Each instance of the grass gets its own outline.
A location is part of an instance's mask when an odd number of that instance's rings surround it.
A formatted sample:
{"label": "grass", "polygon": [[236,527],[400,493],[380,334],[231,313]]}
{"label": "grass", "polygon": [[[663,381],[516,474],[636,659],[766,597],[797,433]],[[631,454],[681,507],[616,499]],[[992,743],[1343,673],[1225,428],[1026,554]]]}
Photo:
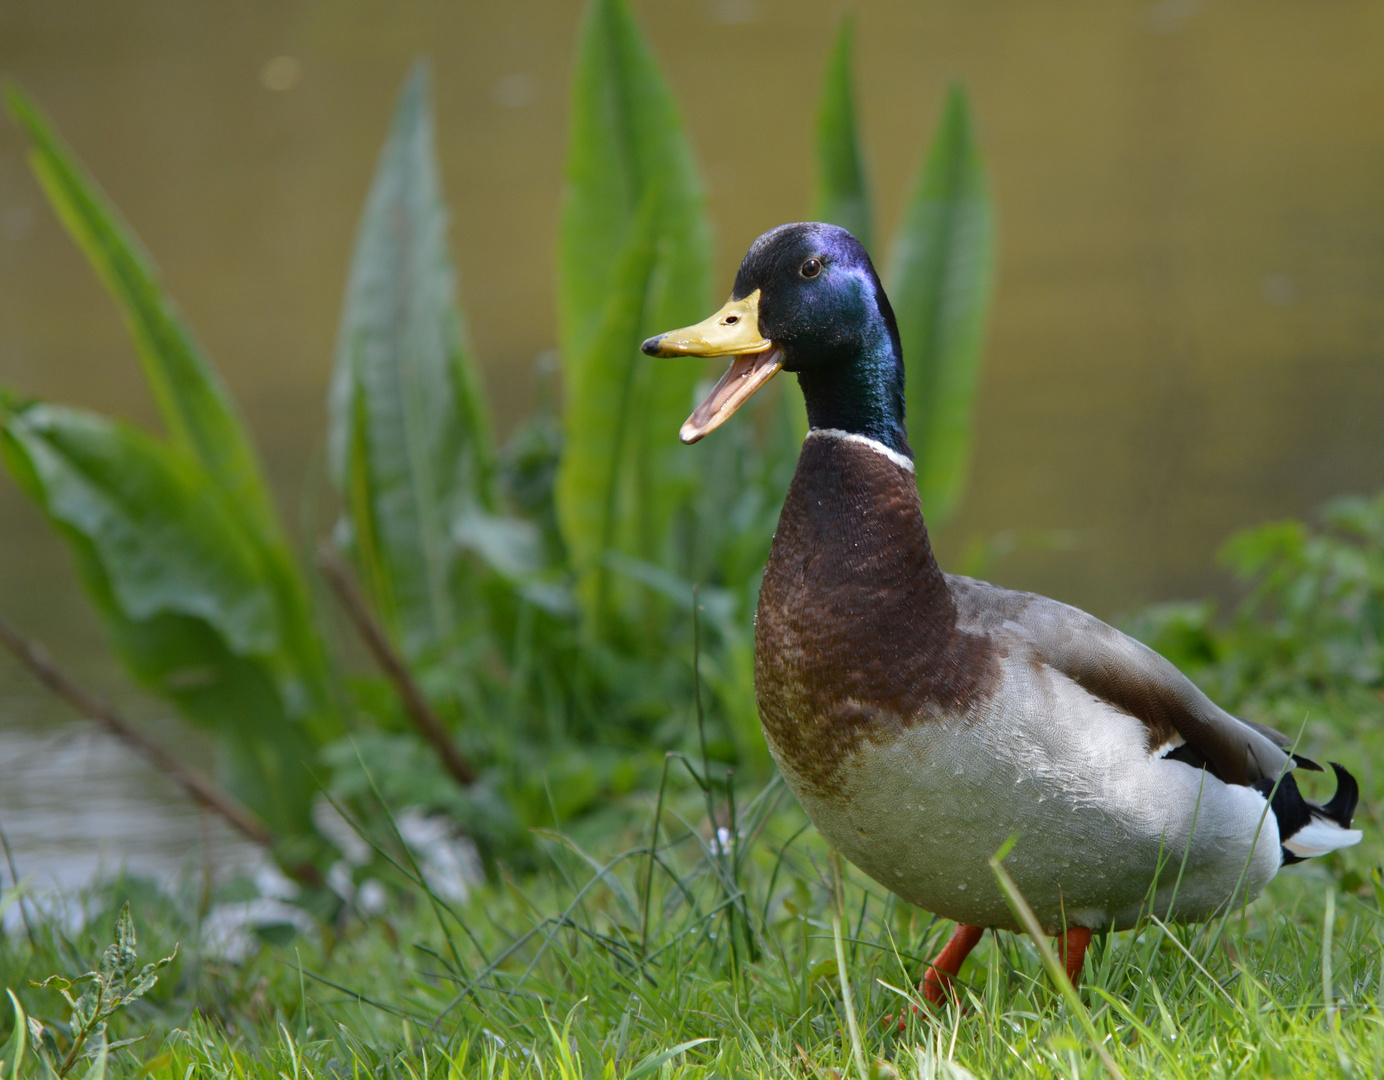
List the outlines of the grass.
{"label": "grass", "polygon": [[[1149,926],[1094,942],[1078,1001],[1063,1000],[1030,938],[988,934],[962,973],[965,1009],[925,1012],[913,985],[952,927],[898,901],[833,856],[778,781],[732,808],[721,783],[704,793],[674,760],[664,789],[629,797],[595,837],[554,829],[541,833],[542,868],[519,879],[503,870],[458,906],[431,894],[390,829],[370,839],[393,863],[389,906],[379,917],[347,912],[336,923],[231,965],[198,946],[198,922],[209,898],[193,879],[163,890],[138,882],[119,882],[87,895],[84,930],[64,932],[71,918],[49,917],[0,941],[0,978],[64,1045],[62,1001],[29,981],[87,971],[101,954],[120,903],[130,899],[141,934],[140,963],[183,947],[159,984],[112,1022],[109,1039],[140,1039],[109,1054],[107,1074],[162,1077],[550,1077],[729,1076],[1085,1077],[1118,1073],[1127,1077],[1376,1076],[1384,1069],[1384,986],[1378,877],[1365,869],[1379,856],[1376,803],[1367,803],[1367,846],[1284,874],[1254,906],[1205,927]],[[654,813],[659,814],[658,845],[650,851]],[[904,1030],[883,1018],[904,1015]]]}

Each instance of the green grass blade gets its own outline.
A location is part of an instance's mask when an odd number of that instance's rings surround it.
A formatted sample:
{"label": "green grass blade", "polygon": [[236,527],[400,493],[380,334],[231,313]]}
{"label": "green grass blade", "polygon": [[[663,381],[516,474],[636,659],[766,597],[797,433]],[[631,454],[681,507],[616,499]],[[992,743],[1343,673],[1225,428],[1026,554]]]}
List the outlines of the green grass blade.
{"label": "green grass blade", "polygon": [[682,1042],[666,1050],[648,1055],[636,1064],[626,1076],[624,1080],[640,1080],[644,1077],[653,1075],[661,1070],[665,1063],[695,1047],[715,1040],[709,1037],[703,1037]]}
{"label": "green grass blade", "polygon": [[330,404],[329,453],[333,478],[345,495],[355,538],[354,553],[376,607],[411,657],[451,637],[457,622],[452,584],[458,554],[451,527],[464,511],[492,509],[493,451],[484,396],[476,366],[463,346],[454,270],[449,256],[426,68],[419,64],[404,86],[360,224],[343,311]]}
{"label": "green grass blade", "polygon": [[152,259],[38,107],[13,85],[5,88],[9,111],[31,140],[30,164],[56,213],[122,309],[162,418],[175,442],[188,451],[267,536],[279,535],[270,498],[246,431],[223,383],[159,281]]}
{"label": "green grass blade", "polygon": [[827,68],[816,120],[817,173],[814,218],[848,229],[868,250],[872,244],[872,213],[856,119],[852,65],[853,18],[848,14],[843,17]]}
{"label": "green grass blade", "polygon": [[840,916],[834,914],[831,921],[833,935],[838,977],[852,1055],[859,1080],[870,1080],[870,1074],[866,1067],[864,1054],[861,1045],[860,1033],[856,1018],[843,947]]}
{"label": "green grass blade", "polygon": [[971,450],[973,409],[982,355],[983,333],[992,285],[994,253],[994,215],[964,91],[954,85],[947,96],[940,124],[892,254],[888,287],[901,335],[907,375],[907,430],[916,457],[918,482],[925,510],[933,522],[945,521],[956,508],[964,488]]}
{"label": "green grass blade", "polygon": [[585,581],[583,596],[589,607],[605,595],[599,556],[607,548],[661,563],[670,520],[688,494],[695,455],[679,445],[676,432],[689,411],[701,364],[652,362],[637,353],[639,342],[649,334],[695,321],[707,315],[708,232],[693,161],[670,94],[624,0],[591,0],[584,20],[574,74],[565,195],[559,243],[559,316],[567,395],[564,408],[567,448],[557,486],[563,534]]}
{"label": "green grass blade", "polygon": [[1015,883],[1003,866],[1002,861],[1014,844],[1012,838],[988,862],[1000,888],[1009,906],[1031,937],[1051,980],[1081,1027],[1093,1051],[1112,1080],[1124,1080],[1124,1075],[1113,1060],[1090,1015],[1043,931],[1035,915]]}
{"label": "green grass blade", "polygon": [[229,754],[230,788],[280,836],[310,834],[309,807],[315,786],[303,763],[315,757],[313,748],[334,732],[296,721],[288,696],[296,660],[285,648],[274,584],[226,505],[225,496],[209,482],[197,464],[138,429],[77,410],[42,404],[19,407],[0,397],[0,459],[49,518],[72,551],[80,578],[125,666],[146,686],[173,701],[184,717],[215,734]]}

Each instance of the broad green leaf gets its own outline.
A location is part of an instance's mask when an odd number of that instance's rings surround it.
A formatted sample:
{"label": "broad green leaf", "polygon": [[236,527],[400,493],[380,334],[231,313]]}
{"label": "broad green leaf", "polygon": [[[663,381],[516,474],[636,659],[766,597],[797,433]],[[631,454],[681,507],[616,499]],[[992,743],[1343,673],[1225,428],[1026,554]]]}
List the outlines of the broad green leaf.
{"label": "broad green leaf", "polygon": [[857,128],[852,69],[853,20],[849,14],[843,17],[827,68],[816,120],[817,175],[814,218],[849,230],[869,250],[872,244],[872,211]]}
{"label": "broad green leaf", "polygon": [[35,104],[13,86],[5,89],[9,110],[33,142],[29,161],[55,211],[121,307],[164,422],[174,442],[223,493],[223,505],[233,508],[233,525],[251,546],[274,595],[285,654],[293,657],[293,670],[285,673],[285,687],[295,713],[312,713],[317,722],[329,723],[325,662],[311,619],[307,589],[279,528],[270,496],[245,429],[216,370],[195,339],[172,299],[162,289],[153,262],[97,185]]}
{"label": "broad green leaf", "polygon": [[658,212],[656,198],[650,195],[628,240],[607,296],[603,317],[583,359],[568,366],[567,402],[567,441],[558,476],[555,494],[558,515],[578,579],[582,606],[599,622],[609,615],[612,601],[607,551],[646,555],[651,501],[640,495],[658,479],[657,462],[671,455],[651,453],[648,443],[659,444],[661,432],[649,430],[649,412],[641,406],[641,390],[653,392],[650,382],[665,375],[665,363],[652,362],[630,346],[643,320],[649,277],[657,255],[655,232]]}
{"label": "broad green leaf", "polygon": [[12,85],[5,90],[9,110],[31,140],[30,164],[54,209],[122,309],[162,417],[174,441],[194,457],[267,536],[278,535],[272,505],[247,434],[221,379],[160,283],[152,260],[101,190],[36,105]]}
{"label": "broad green leaf", "polygon": [[29,492],[51,517],[90,541],[107,570],[116,601],[128,616],[139,621],[165,611],[192,616],[215,625],[233,651],[242,655],[271,656],[280,646],[280,633],[272,596],[250,548],[228,518],[218,497],[189,462],[138,429],[77,410],[36,403],[6,418],[3,427],[6,454],[22,454],[30,479]]}
{"label": "broad green leaf", "polygon": [[0,456],[23,488],[47,514],[72,551],[81,578],[123,662],[144,684],[174,701],[183,716],[216,734],[227,751],[230,789],[281,835],[307,835],[311,828],[308,811],[315,786],[303,763],[313,760],[313,746],[337,734],[327,717],[294,708],[297,662],[285,649],[274,589],[254,546],[247,542],[218,492],[193,461],[135,428],[80,411],[44,404],[21,406],[0,397]]}
{"label": "broad green leaf", "polygon": [[354,552],[373,602],[411,657],[450,638],[457,620],[452,582],[459,555],[453,527],[465,515],[492,507],[493,452],[480,376],[464,347],[461,318],[455,299],[456,277],[446,245],[447,216],[441,195],[426,67],[419,64],[404,87],[359,228],[342,318],[330,404],[329,451],[333,478],[346,496]]}
{"label": "broad green leaf", "polygon": [[692,392],[703,369],[700,363],[649,361],[637,349],[648,334],[697,321],[708,313],[709,239],[695,167],[670,94],[624,0],[590,0],[584,21],[574,73],[565,194],[559,248],[559,316],[566,388],[564,415],[566,447],[557,483],[559,522],[581,580],[580,594],[588,613],[605,613],[611,600],[602,554],[608,548],[655,562],[663,561],[671,521],[690,491],[695,455],[678,444],[677,431],[693,405]]}
{"label": "broad green leaf", "polygon": [[[658,266],[663,278],[647,314],[650,322],[665,330],[706,317],[710,244],[695,165],[670,92],[635,23],[626,0],[590,0],[584,19],[573,78],[564,200],[559,241],[559,310],[561,343],[567,362],[585,355],[607,305],[608,295],[638,211],[651,189],[659,189]],[[672,435],[685,418],[678,416]]]}
{"label": "broad green leaf", "polygon": [[994,215],[963,89],[953,85],[904,222],[894,245],[888,283],[901,337],[906,369],[907,434],[916,456],[918,483],[924,507],[934,524],[946,520],[955,509],[964,488],[971,449],[973,408],[982,356],[984,326],[992,284],[994,251]]}

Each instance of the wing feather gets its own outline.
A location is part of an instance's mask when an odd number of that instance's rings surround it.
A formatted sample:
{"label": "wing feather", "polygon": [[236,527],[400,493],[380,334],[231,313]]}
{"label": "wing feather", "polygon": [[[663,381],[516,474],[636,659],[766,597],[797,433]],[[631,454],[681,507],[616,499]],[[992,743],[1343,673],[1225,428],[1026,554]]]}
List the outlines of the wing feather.
{"label": "wing feather", "polygon": [[956,598],[961,628],[988,634],[1002,646],[1030,648],[1036,659],[1069,678],[1091,694],[1146,723],[1151,748],[1165,744],[1174,731],[1206,758],[1215,774],[1227,783],[1248,786],[1265,779],[1273,780],[1293,764],[1313,765],[1302,758],[1293,763],[1285,749],[1292,743],[1276,730],[1238,719],[1215,704],[1168,660],[1143,644],[1081,610],[1035,594],[1015,592],[967,578],[951,576],[949,582]]}

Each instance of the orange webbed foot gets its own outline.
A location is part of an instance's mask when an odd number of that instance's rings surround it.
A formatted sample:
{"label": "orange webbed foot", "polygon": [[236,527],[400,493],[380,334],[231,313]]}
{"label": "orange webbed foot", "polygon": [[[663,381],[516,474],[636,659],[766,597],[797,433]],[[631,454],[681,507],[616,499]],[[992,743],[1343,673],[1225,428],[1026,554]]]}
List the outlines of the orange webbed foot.
{"label": "orange webbed foot", "polygon": [[983,927],[959,923],[950,940],[926,970],[919,987],[925,999],[933,1006],[939,1006],[952,997],[954,981],[964,960],[979,942],[984,932]]}

